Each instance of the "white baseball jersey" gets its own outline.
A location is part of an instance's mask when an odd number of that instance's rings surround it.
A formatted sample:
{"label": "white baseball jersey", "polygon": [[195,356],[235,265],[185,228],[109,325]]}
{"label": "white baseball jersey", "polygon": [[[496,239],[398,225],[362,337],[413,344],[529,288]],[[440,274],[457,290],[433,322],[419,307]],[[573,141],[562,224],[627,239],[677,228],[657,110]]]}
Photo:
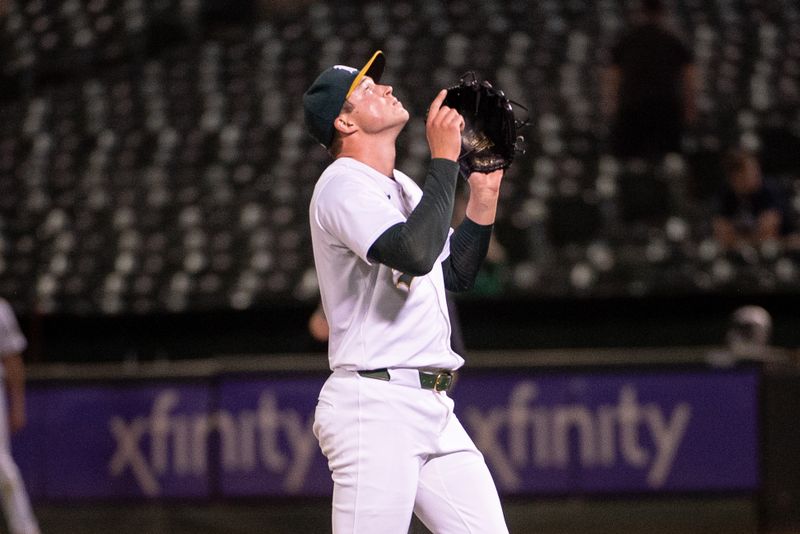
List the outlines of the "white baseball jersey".
{"label": "white baseball jersey", "polygon": [[407,289],[395,284],[400,273],[387,266],[371,262],[367,257],[368,250],[382,233],[395,224],[404,222],[422,197],[422,191],[408,176],[395,169],[393,180],[365,164],[350,158],[339,158],[328,167],[317,182],[311,201],[309,214],[313,249],[323,307],[330,326],[329,361],[331,369],[361,370],[387,368],[438,368],[455,370],[465,363],[450,347],[450,327],[441,263],[449,254],[449,243],[445,245],[431,272],[424,276],[414,278]]}

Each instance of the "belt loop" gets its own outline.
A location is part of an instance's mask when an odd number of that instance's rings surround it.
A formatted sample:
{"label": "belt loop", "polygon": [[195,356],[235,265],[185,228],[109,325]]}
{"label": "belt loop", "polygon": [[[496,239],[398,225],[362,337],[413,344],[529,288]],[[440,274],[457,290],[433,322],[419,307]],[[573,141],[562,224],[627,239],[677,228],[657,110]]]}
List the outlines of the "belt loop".
{"label": "belt loop", "polygon": [[358,374],[362,376],[367,378],[371,378],[384,381],[390,381],[390,374],[387,369],[375,369],[377,370],[372,370],[358,371]]}

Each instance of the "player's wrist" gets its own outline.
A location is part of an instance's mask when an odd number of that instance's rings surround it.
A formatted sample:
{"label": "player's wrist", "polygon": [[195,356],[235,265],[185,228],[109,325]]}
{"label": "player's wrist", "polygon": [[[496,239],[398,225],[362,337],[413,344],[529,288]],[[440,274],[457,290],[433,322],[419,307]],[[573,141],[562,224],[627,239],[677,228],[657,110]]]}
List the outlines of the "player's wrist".
{"label": "player's wrist", "polygon": [[448,161],[453,163],[457,163],[458,158],[459,154],[451,151],[444,150],[442,151],[431,152],[431,161],[438,160]]}
{"label": "player's wrist", "polygon": [[470,199],[465,210],[465,215],[474,222],[480,225],[491,225],[495,223],[497,202],[481,202]]}

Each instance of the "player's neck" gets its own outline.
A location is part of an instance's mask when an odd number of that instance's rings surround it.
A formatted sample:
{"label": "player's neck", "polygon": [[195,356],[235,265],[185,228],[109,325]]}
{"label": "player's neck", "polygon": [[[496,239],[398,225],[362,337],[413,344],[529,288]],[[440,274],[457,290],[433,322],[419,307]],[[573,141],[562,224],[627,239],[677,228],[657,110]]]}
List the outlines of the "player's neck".
{"label": "player's neck", "polygon": [[384,175],[393,179],[393,172],[395,167],[396,149],[394,141],[390,142],[386,142],[380,143],[374,142],[370,144],[362,143],[354,143],[344,147],[338,157],[349,157],[367,165]]}

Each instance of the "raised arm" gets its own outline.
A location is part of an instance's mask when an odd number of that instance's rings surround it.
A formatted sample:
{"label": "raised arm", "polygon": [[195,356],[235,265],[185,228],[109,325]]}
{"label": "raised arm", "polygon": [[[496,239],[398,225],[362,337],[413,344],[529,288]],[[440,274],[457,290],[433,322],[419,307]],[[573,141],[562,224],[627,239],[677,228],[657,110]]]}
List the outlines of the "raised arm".
{"label": "raised arm", "polygon": [[450,238],[450,255],[442,264],[446,289],[452,291],[465,291],[472,288],[481,265],[488,251],[495,219],[501,181],[504,173],[502,169],[487,174],[479,173],[472,173],[469,179],[470,191],[465,218]]}

